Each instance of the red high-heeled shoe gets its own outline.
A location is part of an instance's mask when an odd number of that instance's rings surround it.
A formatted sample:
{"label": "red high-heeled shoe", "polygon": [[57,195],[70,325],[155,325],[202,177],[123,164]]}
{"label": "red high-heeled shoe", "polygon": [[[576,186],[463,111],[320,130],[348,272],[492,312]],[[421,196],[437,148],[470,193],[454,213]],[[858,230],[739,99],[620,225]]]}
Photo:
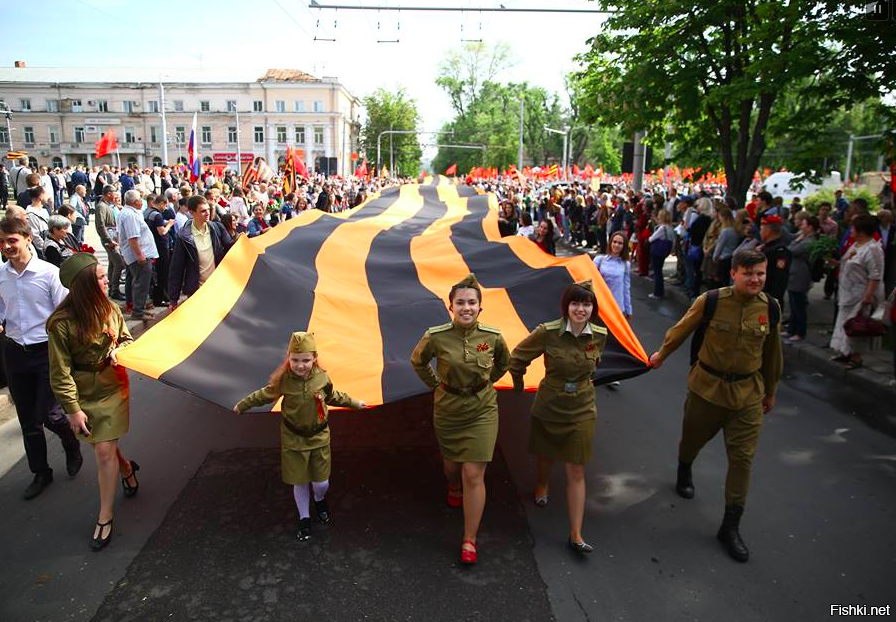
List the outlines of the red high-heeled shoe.
{"label": "red high-heeled shoe", "polygon": [[462,506],[463,502],[463,489],[454,489],[449,483],[447,491],[447,505],[452,508],[458,508]]}
{"label": "red high-heeled shoe", "polygon": [[[476,544],[474,541],[467,539],[462,542],[461,554],[460,558],[462,564],[469,565],[474,565],[477,561],[477,549]],[[474,548],[471,550],[463,547],[467,544],[471,545]]]}

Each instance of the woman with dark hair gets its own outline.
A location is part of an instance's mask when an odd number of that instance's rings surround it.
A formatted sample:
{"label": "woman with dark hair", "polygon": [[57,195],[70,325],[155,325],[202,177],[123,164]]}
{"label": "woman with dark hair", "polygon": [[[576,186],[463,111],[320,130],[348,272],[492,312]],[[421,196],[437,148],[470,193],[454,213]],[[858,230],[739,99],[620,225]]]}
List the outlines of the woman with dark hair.
{"label": "woman with dark hair", "polygon": [[541,355],[545,356],[545,376],[539,386],[532,409],[528,451],[536,456],[537,478],[534,501],[539,508],[547,505],[550,474],[554,461],[562,461],[566,465],[569,526],[568,545],[578,553],[590,553],[594,549],[584,541],[581,533],[585,502],[585,464],[590,461],[596,417],[595,396],[591,376],[599,362],[607,340],[607,330],[597,325],[598,306],[590,280],[568,286],[561,299],[561,319],[540,325],[512,350],[509,368],[516,390],[523,390],[523,377],[530,362]]}
{"label": "woman with dark hair", "polygon": [[[484,508],[486,493],[484,479],[487,464],[492,460],[498,430],[498,410],[493,383],[503,376],[507,369],[509,351],[499,329],[478,323],[482,293],[475,275],[471,274],[451,288],[449,300],[453,321],[427,330],[413,351],[411,362],[416,373],[427,386],[434,390],[433,425],[443,458],[443,466],[448,485],[447,502],[450,507],[464,507],[464,533],[461,548],[461,563],[474,564],[477,560],[476,538]],[[436,362],[435,372],[430,364],[434,358]]]}
{"label": "woman with dark hair", "polygon": [[799,224],[799,234],[788,246],[792,256],[787,288],[791,312],[790,315],[787,333],[782,333],[782,337],[789,337],[790,342],[797,342],[805,339],[807,330],[808,293],[813,285],[811,249],[814,242],[818,239],[820,224],[818,218],[814,216],[807,216],[796,219]]}
{"label": "woman with dark hair", "polygon": [[502,237],[508,237],[516,234],[518,223],[518,217],[512,201],[508,200],[502,203],[498,223],[499,231]]}
{"label": "woman with dark hair", "polygon": [[854,242],[839,261],[838,302],[838,311],[830,346],[840,354],[831,358],[835,361],[845,363],[849,371],[863,366],[862,351],[870,348],[870,337],[850,337],[845,333],[845,323],[863,312],[870,316],[876,306],[884,301],[883,283],[884,257],[882,246],[873,238],[879,229],[878,219],[870,214],[860,213],[852,219]]}
{"label": "woman with dark hair", "polygon": [[608,241],[608,253],[604,255],[596,255],[594,263],[614,297],[620,309],[628,319],[633,315],[631,300],[631,265],[629,259],[629,247],[627,235],[621,231],[612,233]]}
{"label": "woman with dark hair", "polygon": [[72,429],[82,440],[93,444],[96,456],[100,497],[99,515],[90,548],[96,552],[108,545],[112,536],[113,505],[117,477],[121,477],[125,498],[137,495],[139,484],[136,477],[137,463],[126,459],[119,446],[119,440],[129,429],[129,387],[127,371],[117,364],[117,352],[132,339],[119,308],[107,298],[108,281],[105,270],[92,253],[77,253],[62,263],[59,274],[62,285],[70,291],[47,321],[51,386],[60,404],[69,416]]}
{"label": "woman with dark hair", "polygon": [[554,226],[552,220],[547,218],[540,221],[536,229],[528,238],[533,241],[545,252],[552,255],[556,255],[554,237]]}

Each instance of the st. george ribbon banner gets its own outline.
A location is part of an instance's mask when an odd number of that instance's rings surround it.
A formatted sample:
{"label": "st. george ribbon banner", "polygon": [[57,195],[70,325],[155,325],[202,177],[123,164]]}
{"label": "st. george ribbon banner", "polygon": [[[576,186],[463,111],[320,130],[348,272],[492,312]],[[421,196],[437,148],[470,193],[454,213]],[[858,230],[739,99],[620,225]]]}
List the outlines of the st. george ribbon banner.
{"label": "st. george ribbon banner", "polygon": [[[498,228],[498,206],[496,197],[439,177],[382,191],[354,209],[336,214],[310,209],[256,237],[239,239],[206,283],[195,294],[118,355],[118,360],[128,368],[228,408],[247,394],[265,385],[271,372],[283,362],[291,332],[304,329],[315,333],[320,362],[338,389],[375,406],[428,392],[409,364],[412,350],[428,327],[449,322],[448,297],[451,286],[474,271],[483,288],[481,322],[499,328],[511,349],[540,324],[560,317],[560,298],[571,283],[592,279],[601,321],[609,330],[608,343],[594,377],[599,384],[636,376],[649,370],[648,357],[588,255],[559,258],[545,253],[533,242],[521,236],[501,237]],[[525,379],[526,390],[534,391],[545,373],[541,358],[530,364]],[[509,373],[495,384],[500,390],[513,387]]]}

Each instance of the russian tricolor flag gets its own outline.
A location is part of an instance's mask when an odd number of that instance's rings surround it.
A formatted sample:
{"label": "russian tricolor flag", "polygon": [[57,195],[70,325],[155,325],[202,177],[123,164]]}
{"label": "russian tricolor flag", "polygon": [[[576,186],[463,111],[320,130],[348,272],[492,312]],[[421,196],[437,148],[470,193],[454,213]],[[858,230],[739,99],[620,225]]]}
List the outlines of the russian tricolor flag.
{"label": "russian tricolor flag", "polygon": [[197,113],[194,114],[188,149],[190,173],[190,181],[195,181],[199,179],[201,168],[201,160],[198,153],[197,132]]}

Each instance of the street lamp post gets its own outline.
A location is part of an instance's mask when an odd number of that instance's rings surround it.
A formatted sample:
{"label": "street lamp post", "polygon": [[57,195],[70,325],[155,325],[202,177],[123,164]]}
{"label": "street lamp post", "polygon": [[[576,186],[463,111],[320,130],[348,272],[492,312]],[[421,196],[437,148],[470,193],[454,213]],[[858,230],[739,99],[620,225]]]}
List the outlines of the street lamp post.
{"label": "street lamp post", "polygon": [[567,155],[567,148],[569,132],[570,128],[567,127],[561,130],[551,128],[546,125],[542,127],[546,131],[557,134],[561,134],[563,137],[563,154],[561,159],[563,168],[563,178],[566,179]]}
{"label": "street lamp post", "polygon": [[4,103],[0,103],[0,113],[3,113],[5,117],[7,129],[8,147],[10,151],[14,151],[12,139],[11,116],[11,111],[8,104]]}
{"label": "street lamp post", "polygon": [[377,171],[381,171],[381,140],[383,135],[390,134],[388,135],[397,134],[417,134],[434,135],[447,134],[454,135],[454,130],[431,132],[419,132],[416,130],[393,130],[389,129],[379,133],[377,139],[377,157],[376,161]]}

